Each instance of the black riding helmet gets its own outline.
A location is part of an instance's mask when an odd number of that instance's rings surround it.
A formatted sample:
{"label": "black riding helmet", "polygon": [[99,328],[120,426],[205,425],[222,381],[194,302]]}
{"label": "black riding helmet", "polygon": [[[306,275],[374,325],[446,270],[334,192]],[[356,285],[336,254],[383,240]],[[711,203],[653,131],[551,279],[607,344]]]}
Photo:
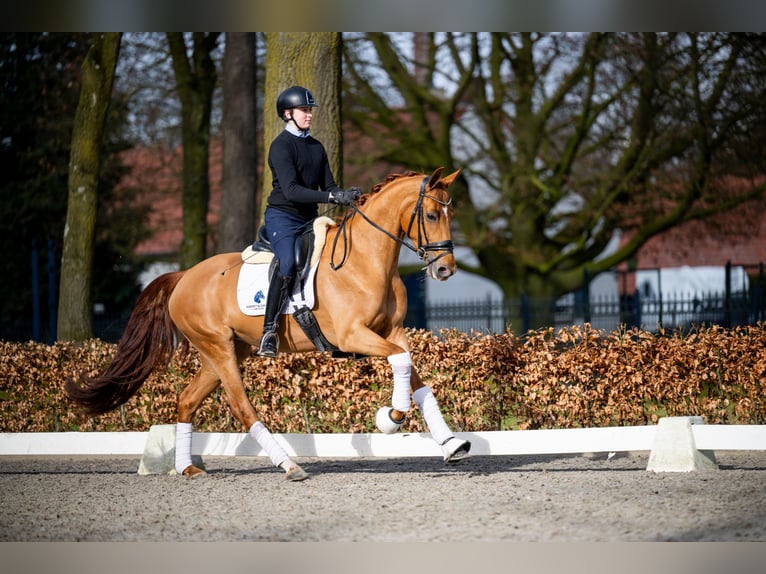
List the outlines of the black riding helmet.
{"label": "black riding helmet", "polygon": [[300,107],[317,107],[313,94],[306,88],[299,86],[292,86],[279,94],[276,104],[277,111],[279,118],[286,122],[290,120],[284,118],[284,110]]}

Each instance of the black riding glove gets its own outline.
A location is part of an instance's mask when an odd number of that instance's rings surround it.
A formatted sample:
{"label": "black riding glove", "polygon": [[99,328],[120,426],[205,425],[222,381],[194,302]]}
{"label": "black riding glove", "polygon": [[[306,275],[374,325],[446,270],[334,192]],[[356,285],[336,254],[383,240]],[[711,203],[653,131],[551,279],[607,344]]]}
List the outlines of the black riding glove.
{"label": "black riding glove", "polygon": [[330,193],[329,202],[340,205],[353,205],[356,200],[360,197],[362,193],[360,188],[356,187],[352,187],[345,190],[341,189]]}

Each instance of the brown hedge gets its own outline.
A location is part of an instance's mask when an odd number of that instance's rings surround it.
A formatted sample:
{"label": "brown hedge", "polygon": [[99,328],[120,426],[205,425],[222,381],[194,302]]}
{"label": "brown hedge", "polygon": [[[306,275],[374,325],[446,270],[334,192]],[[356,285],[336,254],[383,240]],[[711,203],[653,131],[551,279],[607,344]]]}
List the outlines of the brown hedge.
{"label": "brown hedge", "polygon": [[[711,424],[766,424],[766,326],[728,329],[711,327],[684,334],[654,334],[638,330],[598,331],[587,325],[558,330],[545,329],[521,337],[509,332],[495,335],[467,334],[455,331],[410,330],[413,359],[425,382],[433,388],[447,420],[455,430],[469,431],[633,425],[653,424],[660,416],[701,415]],[[64,380],[82,371],[94,375],[108,363],[116,346],[95,339],[82,343],[63,342],[52,344],[0,342],[0,432],[148,430],[151,425],[175,422],[175,398],[199,365],[195,354],[176,356],[167,371],[154,373],[128,404],[106,415],[90,418],[80,413],[61,392]],[[268,359],[251,356],[243,366],[245,386],[264,423],[275,432],[373,432],[375,409],[390,402],[392,387],[390,367],[385,359],[339,360],[319,352]],[[195,430],[213,432],[243,432],[228,410],[224,394],[219,390],[205,402],[194,420]],[[411,432],[426,431],[419,413],[412,413],[403,430]]]}

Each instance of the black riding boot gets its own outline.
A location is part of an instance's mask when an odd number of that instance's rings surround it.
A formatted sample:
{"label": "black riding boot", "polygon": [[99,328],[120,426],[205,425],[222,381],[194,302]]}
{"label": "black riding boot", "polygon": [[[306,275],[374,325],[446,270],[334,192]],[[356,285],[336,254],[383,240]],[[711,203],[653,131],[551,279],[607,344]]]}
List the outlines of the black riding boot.
{"label": "black riding boot", "polygon": [[258,356],[277,357],[278,353],[279,341],[277,333],[281,311],[290,293],[290,289],[292,285],[292,277],[285,277],[277,270],[275,270],[269,286],[266,304],[263,333],[258,352]]}

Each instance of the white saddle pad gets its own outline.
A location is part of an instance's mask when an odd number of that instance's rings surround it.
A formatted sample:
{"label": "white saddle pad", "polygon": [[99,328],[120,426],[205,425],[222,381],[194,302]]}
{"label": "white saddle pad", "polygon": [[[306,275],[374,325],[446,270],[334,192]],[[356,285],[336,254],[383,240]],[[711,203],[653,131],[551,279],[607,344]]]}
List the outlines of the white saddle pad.
{"label": "white saddle pad", "polygon": [[[250,246],[242,252],[241,256],[244,263],[241,267],[238,281],[237,294],[239,306],[242,312],[248,315],[257,316],[265,314],[265,307],[268,290],[268,270],[275,254],[268,252],[253,251]],[[315,236],[314,250],[311,256],[310,270],[301,284],[296,284],[287,305],[282,312],[286,314],[292,314],[296,309],[306,306],[312,310],[315,300],[314,278],[325,242],[328,228],[334,224],[331,218],[324,216],[320,216],[312,222]]]}
{"label": "white saddle pad", "polygon": [[[237,295],[239,307],[244,314],[252,316],[264,316],[268,291],[268,273],[270,266],[269,262],[261,264],[246,264],[241,266],[238,280]],[[314,278],[318,265],[318,261],[311,266],[309,273],[300,284],[296,284],[286,306],[283,310],[283,314],[292,314],[295,310],[304,306],[313,308],[315,300]]]}

